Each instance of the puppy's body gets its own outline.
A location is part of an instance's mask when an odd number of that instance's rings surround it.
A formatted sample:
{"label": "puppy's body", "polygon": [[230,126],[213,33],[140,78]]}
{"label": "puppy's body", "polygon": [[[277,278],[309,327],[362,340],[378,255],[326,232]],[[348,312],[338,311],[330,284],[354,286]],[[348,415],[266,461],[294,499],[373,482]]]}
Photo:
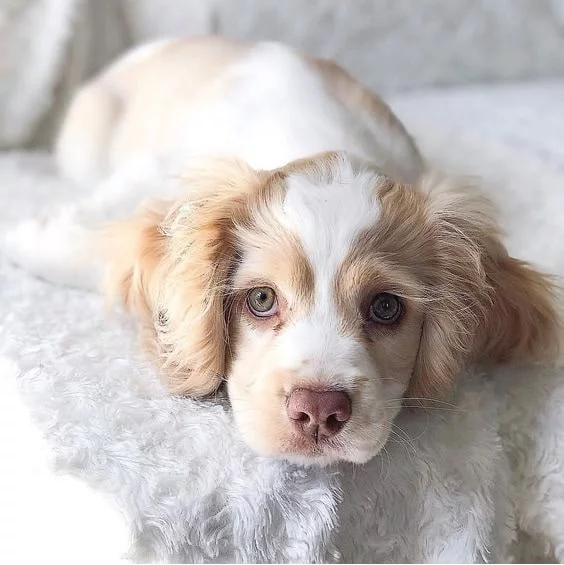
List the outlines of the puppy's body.
{"label": "puppy's body", "polygon": [[257,169],[274,169],[295,160],[326,151],[345,150],[371,160],[385,172],[407,182],[414,182],[422,172],[422,163],[416,148],[402,125],[383,102],[332,62],[307,57],[287,47],[272,43],[250,43],[213,38],[188,40],[164,40],[138,48],[115,63],[80,91],[73,102],[57,143],[57,158],[62,172],[82,184],[100,180],[128,161],[139,158],[162,159],[170,169],[184,166],[187,157],[195,155],[218,155],[238,158]]}
{"label": "puppy's body", "polygon": [[[408,133],[383,102],[331,62],[306,57],[280,45],[205,39],[166,41],[142,47],[121,59],[80,91],[71,106],[56,147],[61,172],[84,185],[102,179],[99,190],[60,219],[36,227],[17,258],[49,278],[76,282],[76,258],[83,251],[75,235],[114,218],[122,219],[106,233],[109,251],[108,286],[140,320],[146,345],[175,391],[198,396],[212,393],[226,380],[237,424],[248,444],[263,454],[323,464],[338,460],[364,462],[378,452],[387,440],[404,396],[436,399],[444,395],[460,373],[474,363],[504,363],[549,359],[554,352],[559,330],[552,285],[546,277],[506,253],[488,201],[471,188],[452,181],[422,181],[423,163]],[[172,200],[131,214],[145,196],[165,197]],[[182,174],[183,182],[165,195],[163,175]],[[146,183],[148,164],[155,164],[158,174]]]}

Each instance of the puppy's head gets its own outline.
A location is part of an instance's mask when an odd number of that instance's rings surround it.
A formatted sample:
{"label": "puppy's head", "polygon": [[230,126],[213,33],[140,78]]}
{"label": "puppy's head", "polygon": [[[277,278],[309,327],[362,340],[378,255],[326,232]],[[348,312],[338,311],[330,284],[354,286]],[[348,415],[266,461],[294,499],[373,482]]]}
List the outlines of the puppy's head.
{"label": "puppy's head", "polygon": [[385,444],[404,397],[437,398],[448,390],[458,372],[470,361],[509,362],[542,359],[553,353],[558,331],[551,282],[527,265],[509,256],[501,243],[487,201],[467,188],[445,182],[412,187],[395,183],[367,165],[340,153],[328,153],[292,163],[278,171],[258,172],[238,163],[220,162],[189,174],[186,180],[190,196],[175,205],[142,212],[132,220],[114,226],[110,232],[113,249],[108,284],[143,321],[148,343],[165,371],[174,391],[198,396],[212,393],[225,378],[237,425],[246,441],[259,453],[305,462],[329,463],[338,459],[364,463]]}

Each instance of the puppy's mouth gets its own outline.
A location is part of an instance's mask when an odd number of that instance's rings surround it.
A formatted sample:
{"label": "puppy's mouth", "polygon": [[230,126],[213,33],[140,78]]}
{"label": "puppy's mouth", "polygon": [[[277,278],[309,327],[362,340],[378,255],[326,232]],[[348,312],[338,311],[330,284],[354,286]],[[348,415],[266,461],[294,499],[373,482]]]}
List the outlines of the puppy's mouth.
{"label": "puppy's mouth", "polygon": [[386,443],[389,435],[385,433],[372,434],[370,439],[366,438],[362,439],[354,434],[345,433],[329,437],[317,436],[308,437],[298,434],[293,434],[282,444],[279,456],[291,462],[307,465],[313,465],[324,466],[341,462],[364,464],[378,454]]}
{"label": "puppy's mouth", "polygon": [[324,437],[318,434],[311,437],[301,437],[296,435],[286,442],[282,450],[281,456],[290,461],[310,465],[325,465],[341,461],[350,461],[347,448],[339,441],[333,437]]}

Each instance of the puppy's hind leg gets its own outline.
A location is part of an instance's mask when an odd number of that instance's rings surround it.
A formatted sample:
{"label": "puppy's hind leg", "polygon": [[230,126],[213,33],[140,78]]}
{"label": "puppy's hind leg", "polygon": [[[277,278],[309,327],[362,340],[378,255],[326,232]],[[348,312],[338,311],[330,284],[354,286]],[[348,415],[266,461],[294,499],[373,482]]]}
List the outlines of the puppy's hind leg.
{"label": "puppy's hind leg", "polygon": [[99,79],[91,82],[82,87],[75,95],[64,119],[55,144],[54,151],[58,168],[61,175],[82,187],[94,186],[110,173],[110,161],[109,150],[114,133],[120,119],[122,103],[118,97],[103,80]]}

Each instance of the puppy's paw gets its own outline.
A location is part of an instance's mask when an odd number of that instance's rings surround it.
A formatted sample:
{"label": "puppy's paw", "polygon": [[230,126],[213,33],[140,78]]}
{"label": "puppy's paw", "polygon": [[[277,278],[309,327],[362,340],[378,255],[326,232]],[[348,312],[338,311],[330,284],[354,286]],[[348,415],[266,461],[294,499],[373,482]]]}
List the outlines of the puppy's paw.
{"label": "puppy's paw", "polygon": [[92,256],[91,232],[80,223],[74,210],[70,208],[64,208],[55,216],[27,220],[8,230],[2,242],[2,250],[9,260],[32,274],[51,282],[67,286],[95,290],[99,287],[100,271]]}

